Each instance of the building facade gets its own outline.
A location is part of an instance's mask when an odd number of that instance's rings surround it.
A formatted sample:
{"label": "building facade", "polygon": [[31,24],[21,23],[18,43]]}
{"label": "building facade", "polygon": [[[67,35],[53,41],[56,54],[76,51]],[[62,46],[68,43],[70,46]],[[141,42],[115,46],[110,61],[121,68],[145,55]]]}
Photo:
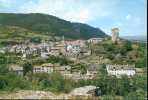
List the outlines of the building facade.
{"label": "building facade", "polygon": [[103,38],[92,38],[86,41],[89,43],[91,43],[96,44],[103,41]]}
{"label": "building facade", "polygon": [[38,73],[42,72],[51,73],[54,71],[54,65],[50,63],[45,63],[45,64],[34,66],[33,71],[34,73]]}
{"label": "building facade", "polygon": [[131,76],[135,75],[136,71],[135,70],[135,65],[108,65],[106,66],[108,74],[113,75],[120,76],[124,75]]}

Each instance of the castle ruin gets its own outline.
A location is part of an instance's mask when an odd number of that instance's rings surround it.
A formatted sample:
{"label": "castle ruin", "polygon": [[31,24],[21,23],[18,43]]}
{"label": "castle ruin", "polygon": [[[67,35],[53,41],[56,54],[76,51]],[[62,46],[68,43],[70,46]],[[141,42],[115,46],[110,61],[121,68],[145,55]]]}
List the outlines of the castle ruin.
{"label": "castle ruin", "polygon": [[112,30],[111,28],[112,34],[112,42],[115,43],[113,42],[118,42],[119,40],[119,29],[117,28],[113,28]]}

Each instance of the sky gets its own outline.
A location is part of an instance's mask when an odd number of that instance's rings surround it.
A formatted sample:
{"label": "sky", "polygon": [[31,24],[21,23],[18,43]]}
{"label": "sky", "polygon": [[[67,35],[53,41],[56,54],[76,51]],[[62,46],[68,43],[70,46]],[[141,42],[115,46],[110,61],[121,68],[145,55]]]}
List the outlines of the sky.
{"label": "sky", "polygon": [[99,28],[106,33],[106,34],[111,35],[111,29],[117,27],[119,28],[120,36],[147,36],[147,9],[146,11],[147,5],[147,0],[0,0],[0,13],[42,13],[52,15],[68,21],[74,22],[78,22],[87,24],[96,28]]}

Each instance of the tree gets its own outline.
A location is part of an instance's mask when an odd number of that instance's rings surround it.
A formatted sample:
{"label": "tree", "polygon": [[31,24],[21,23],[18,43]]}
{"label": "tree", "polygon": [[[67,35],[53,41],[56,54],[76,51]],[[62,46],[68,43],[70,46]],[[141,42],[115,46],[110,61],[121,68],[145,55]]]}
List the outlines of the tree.
{"label": "tree", "polygon": [[107,39],[108,40],[110,41],[111,39],[110,35]]}
{"label": "tree", "polygon": [[125,41],[125,47],[127,51],[132,51],[132,46],[131,41]]}
{"label": "tree", "polygon": [[137,94],[135,92],[131,92],[129,93],[123,97],[125,100],[139,100]]}
{"label": "tree", "polygon": [[146,97],[146,91],[141,88],[140,88],[135,91],[139,99],[145,99]]}
{"label": "tree", "polygon": [[0,75],[4,75],[8,73],[9,71],[6,65],[0,65]]}
{"label": "tree", "polygon": [[32,71],[32,67],[31,63],[27,61],[28,62],[26,62],[21,66],[23,66],[23,70],[24,72],[23,73],[25,76],[27,72]]}
{"label": "tree", "polygon": [[0,65],[5,64],[7,58],[6,58],[5,54],[0,53]]}
{"label": "tree", "polygon": [[7,82],[6,78],[5,77],[0,75],[0,90],[4,90],[6,86]]}
{"label": "tree", "polygon": [[115,46],[112,44],[108,45],[106,47],[107,52],[108,51],[114,51]]}
{"label": "tree", "polygon": [[108,53],[107,57],[111,60],[113,60],[115,57],[113,54],[109,53]]}

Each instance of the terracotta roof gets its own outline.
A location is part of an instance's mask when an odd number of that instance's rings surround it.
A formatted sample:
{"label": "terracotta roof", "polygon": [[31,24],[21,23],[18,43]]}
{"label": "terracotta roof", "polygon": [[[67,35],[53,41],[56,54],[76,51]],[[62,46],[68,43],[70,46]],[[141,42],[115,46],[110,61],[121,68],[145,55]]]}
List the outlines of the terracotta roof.
{"label": "terracotta roof", "polygon": [[144,69],[142,68],[135,68],[136,72],[139,73],[143,73],[144,71]]}
{"label": "terracotta roof", "polygon": [[53,67],[54,65],[50,63],[45,63],[40,66],[42,67]]}
{"label": "terracotta roof", "polygon": [[60,48],[54,47],[52,48],[50,49],[52,50],[60,50]]}
{"label": "terracotta roof", "polygon": [[66,45],[62,44],[64,45],[60,44],[62,45],[57,45],[55,46],[62,47]]}
{"label": "terracotta roof", "polygon": [[14,45],[14,46],[11,47],[13,48],[17,48],[18,45]]}
{"label": "terracotta roof", "polygon": [[38,65],[37,65],[33,67],[35,68],[33,69],[40,68],[42,67]]}

